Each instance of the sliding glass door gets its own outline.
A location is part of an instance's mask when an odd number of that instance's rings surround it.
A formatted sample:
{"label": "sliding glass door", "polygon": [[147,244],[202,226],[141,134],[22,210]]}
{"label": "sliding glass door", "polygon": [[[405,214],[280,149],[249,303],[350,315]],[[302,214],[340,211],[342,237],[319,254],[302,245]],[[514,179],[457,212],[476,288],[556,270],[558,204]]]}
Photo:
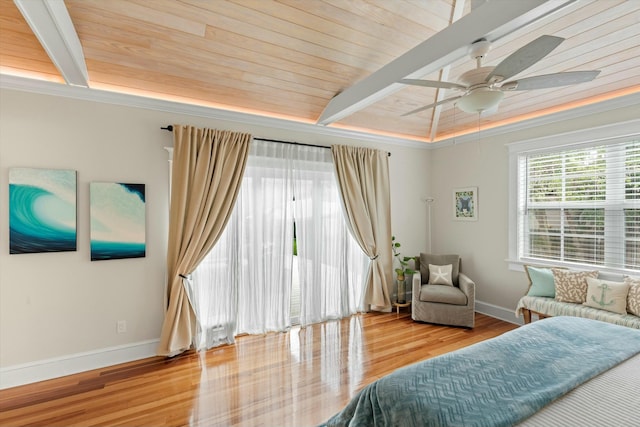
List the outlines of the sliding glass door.
{"label": "sliding glass door", "polygon": [[362,299],[364,282],[368,260],[346,229],[329,150],[321,148],[291,145],[260,141],[253,141],[239,197],[228,226],[220,240],[194,273],[189,283],[188,293],[198,319],[198,348],[209,348],[219,344],[232,342],[236,334],[286,330],[297,320],[303,325],[347,316],[363,309]]}

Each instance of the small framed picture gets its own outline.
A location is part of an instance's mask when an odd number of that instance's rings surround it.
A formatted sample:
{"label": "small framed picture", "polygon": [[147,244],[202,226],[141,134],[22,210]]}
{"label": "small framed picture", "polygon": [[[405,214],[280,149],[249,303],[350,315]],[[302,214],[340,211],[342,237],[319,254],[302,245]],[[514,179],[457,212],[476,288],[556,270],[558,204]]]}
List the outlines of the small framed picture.
{"label": "small framed picture", "polygon": [[454,215],[452,219],[462,221],[476,221],[478,218],[478,203],[477,199],[478,189],[477,187],[468,187],[464,188],[454,189],[453,194],[453,211]]}

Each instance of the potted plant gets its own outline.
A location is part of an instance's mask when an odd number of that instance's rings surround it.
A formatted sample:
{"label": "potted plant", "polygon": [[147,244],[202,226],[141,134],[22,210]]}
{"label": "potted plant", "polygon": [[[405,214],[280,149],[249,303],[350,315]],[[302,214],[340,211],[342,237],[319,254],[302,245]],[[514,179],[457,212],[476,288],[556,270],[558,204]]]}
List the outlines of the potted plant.
{"label": "potted plant", "polygon": [[403,304],[406,302],[406,290],[405,283],[406,275],[413,275],[416,271],[412,269],[408,268],[409,261],[415,259],[415,257],[402,257],[399,251],[401,244],[397,242],[395,236],[392,236],[392,249],[394,257],[398,260],[400,267],[395,269],[397,276],[398,289],[397,294],[397,302]]}

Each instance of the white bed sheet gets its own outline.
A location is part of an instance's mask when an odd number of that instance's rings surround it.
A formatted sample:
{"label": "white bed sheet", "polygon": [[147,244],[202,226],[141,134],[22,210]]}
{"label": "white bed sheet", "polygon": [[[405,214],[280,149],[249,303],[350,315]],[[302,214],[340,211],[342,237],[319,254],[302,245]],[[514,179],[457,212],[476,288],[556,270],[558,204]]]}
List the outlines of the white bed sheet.
{"label": "white bed sheet", "polygon": [[624,362],[592,379],[568,393],[518,425],[519,427],[640,427],[640,353]]}

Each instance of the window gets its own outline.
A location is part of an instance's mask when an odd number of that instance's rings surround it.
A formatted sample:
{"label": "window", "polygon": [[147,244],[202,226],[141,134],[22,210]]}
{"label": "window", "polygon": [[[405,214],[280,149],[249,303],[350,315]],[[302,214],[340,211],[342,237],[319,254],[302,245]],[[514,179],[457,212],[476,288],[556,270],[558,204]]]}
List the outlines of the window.
{"label": "window", "polygon": [[518,150],[512,149],[512,173],[515,173],[516,188],[515,201],[511,203],[516,215],[511,217],[516,229],[512,231],[511,258],[520,262],[562,264],[594,267],[613,270],[640,270],[640,138],[637,133],[627,137],[605,139],[556,147],[549,144]]}

